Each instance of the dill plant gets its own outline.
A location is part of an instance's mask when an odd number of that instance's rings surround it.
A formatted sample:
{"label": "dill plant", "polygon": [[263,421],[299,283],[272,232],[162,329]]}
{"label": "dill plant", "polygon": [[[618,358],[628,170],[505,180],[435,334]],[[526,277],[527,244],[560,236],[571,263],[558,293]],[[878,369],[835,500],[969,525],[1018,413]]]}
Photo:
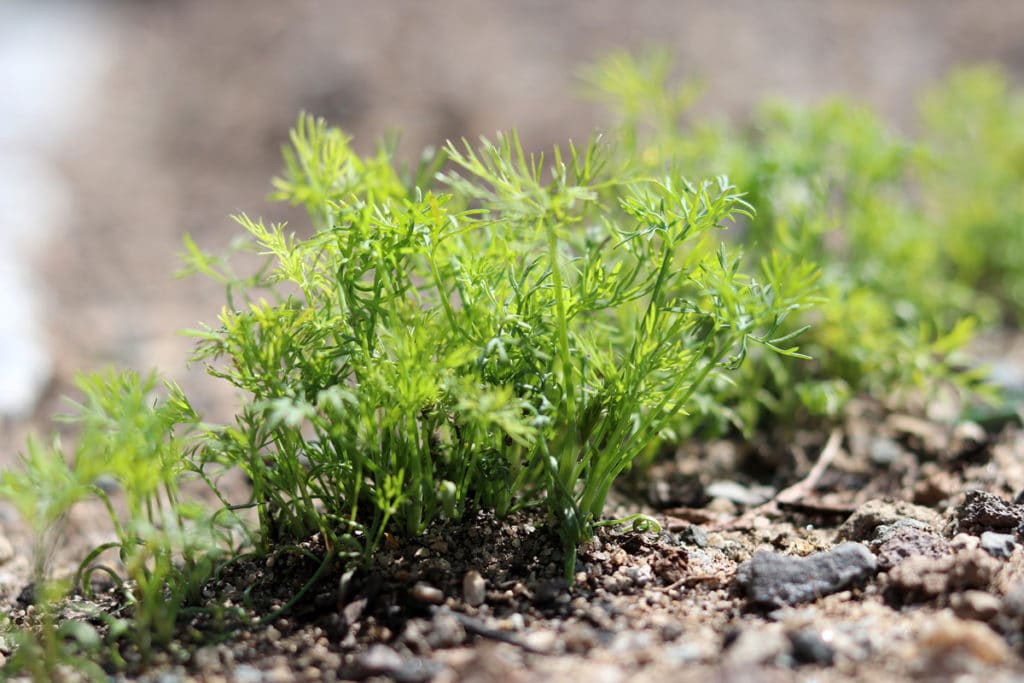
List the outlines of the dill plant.
{"label": "dill plant", "polygon": [[[964,370],[963,350],[979,319],[991,319],[991,306],[979,299],[969,271],[950,265],[955,261],[999,259],[1018,241],[1003,237],[964,249],[964,243],[985,230],[949,228],[951,221],[968,221],[967,213],[1001,215],[989,232],[1003,233],[1013,218],[1012,201],[1000,204],[996,194],[1007,182],[983,188],[976,182],[949,218],[941,215],[955,185],[962,193],[964,179],[949,164],[957,158],[926,140],[911,140],[893,133],[871,112],[848,101],[833,100],[805,108],[779,102],[764,103],[745,124],[698,119],[690,113],[699,91],[693,84],[674,84],[671,59],[666,51],[642,57],[620,54],[606,57],[585,72],[591,94],[615,111],[618,148],[625,163],[642,172],[673,161],[700,172],[727,172],[757,209],[738,229],[750,258],[764,258],[776,254],[821,265],[822,276],[813,290],[820,303],[789,318],[790,329],[811,326],[801,345],[814,362],[794,363],[764,352],[742,368],[736,382],[716,382],[698,408],[704,418],[678,425],[684,435],[699,427],[717,433],[737,428],[747,435],[768,423],[790,425],[802,414],[837,417],[846,401],[854,395],[869,395],[893,403],[908,403],[950,386],[967,395],[986,396],[977,372]],[[1010,126],[1009,108],[992,105],[1004,92],[988,83],[989,98],[968,97],[959,106],[962,118],[988,116]],[[941,114],[953,96],[932,95],[933,128],[955,129],[958,114]],[[961,146],[956,148],[976,166],[987,166],[986,158]],[[991,169],[999,178],[1010,180],[1005,170]]]}
{"label": "dill plant", "polygon": [[[23,644],[15,663],[22,662],[39,678],[54,675],[54,667],[68,661],[77,666],[85,662],[56,642],[68,636],[101,650],[122,669],[147,663],[156,649],[170,644],[181,609],[200,604],[199,588],[212,572],[215,562],[234,546],[231,527],[195,501],[183,500],[180,493],[181,479],[196,469],[189,460],[193,441],[200,431],[199,419],[181,390],[168,382],[160,393],[156,376],[112,371],[79,376],[77,384],[82,397],[63,418],[78,425],[74,448],[68,453],[57,440],[48,446],[33,438],[29,441],[19,469],[0,474],[0,496],[13,503],[33,533],[33,583],[41,617],[34,636],[26,630],[18,638]],[[53,578],[48,564],[62,537],[64,521],[78,503],[98,499],[107,511],[115,539],[97,546],[83,559],[73,580]],[[102,625],[103,639],[89,623],[63,622],[58,628],[51,613],[59,599],[71,588],[90,595],[95,577],[114,582],[125,604],[122,617],[95,612],[95,621]],[[124,501],[115,505],[107,491],[116,489]]]}
{"label": "dill plant", "polygon": [[[892,135],[869,112],[838,102],[806,110],[773,104],[746,127],[685,122],[698,89],[670,85],[671,61],[664,53],[646,61],[613,55],[589,74],[620,118],[612,144],[597,139],[543,156],[526,155],[515,135],[449,146],[410,169],[397,167],[387,146],[367,158],[355,155],[341,131],[309,116],[299,117],[273,197],[306,208],[311,224],[301,235],[239,215],[248,248],[265,256],[264,266],[244,277],[186,237],[186,268],[224,284],[227,299],[217,324],[197,330],[195,358],[239,390],[241,405],[231,424],[204,424],[178,387],[130,372],[83,375],[71,418],[81,428],[74,448],[29,440],[19,468],[0,474],[0,496],[14,504],[32,531],[39,628],[14,632],[19,649],[6,666],[48,681],[69,665],[101,680],[95,657],[118,669],[136,668],[171,641],[179,617],[200,604],[199,588],[220,563],[244,552],[282,550],[319,533],[328,551],[310,585],[338,562],[363,562],[388,532],[415,535],[439,517],[457,519],[470,509],[546,508],[563,541],[566,574],[573,573],[576,547],[595,531],[614,480],[666,439],[703,429],[756,429],[768,416],[790,425],[800,410],[836,415],[846,397],[861,392],[882,396],[945,383],[970,390],[976,378],[956,367],[955,353],[970,335],[971,314],[1014,320],[1018,301],[997,289],[1020,275],[1012,256],[1019,250],[1019,99],[999,76],[983,70],[958,76],[926,100],[927,138],[917,144]],[[52,578],[49,563],[64,520],[76,504],[91,497],[104,503],[115,539],[94,549],[81,564],[74,582],[86,593],[98,578],[114,582],[126,609],[90,624],[57,619],[57,604],[71,584]],[[250,501],[228,502],[216,485],[223,468],[241,469],[252,482]],[[212,512],[182,497],[180,481],[188,475],[204,480],[223,506]],[[259,523],[250,529],[236,513],[254,507]],[[982,234],[987,248],[972,254],[962,245]],[[739,239],[723,240],[722,228],[735,222]],[[110,499],[111,487],[123,492],[123,506]],[[798,336],[811,362],[792,345]]]}
{"label": "dill plant", "polygon": [[[341,131],[304,116],[296,127],[284,177],[275,182],[278,198],[306,206],[317,229],[305,239],[243,216],[237,219],[271,262],[259,287],[238,310],[224,309],[218,327],[199,331],[197,358],[209,362],[211,373],[232,383],[248,397],[235,425],[225,426],[209,444],[204,457],[241,467],[252,480],[263,544],[275,544],[321,532],[331,552],[353,557],[373,552],[386,528],[416,535],[440,515],[457,518],[470,506],[494,509],[500,516],[522,507],[547,506],[563,539],[567,574],[573,570],[576,546],[592,534],[614,480],[684,412],[710,377],[733,371],[755,343],[784,355],[799,355],[779,331],[787,315],[806,306],[814,267],[780,263],[753,278],[741,270],[739,256],[714,237],[735,215],[750,215],[752,209],[726,178],[692,183],[670,167],[662,175],[633,175],[608,165],[606,148],[596,139],[550,157],[525,155],[515,134],[446,148],[447,165],[430,188],[407,182],[379,156],[365,162],[352,153]],[[192,268],[213,271],[215,262],[192,247]]]}

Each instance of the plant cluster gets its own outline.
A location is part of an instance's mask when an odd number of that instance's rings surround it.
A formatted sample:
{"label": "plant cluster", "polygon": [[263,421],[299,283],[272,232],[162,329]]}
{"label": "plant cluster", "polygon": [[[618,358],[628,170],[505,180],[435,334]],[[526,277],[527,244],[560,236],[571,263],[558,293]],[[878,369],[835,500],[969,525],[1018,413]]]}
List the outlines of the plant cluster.
{"label": "plant cluster", "polygon": [[[224,284],[227,301],[216,324],[195,331],[195,359],[237,390],[241,404],[232,423],[205,424],[178,387],[128,372],[84,376],[72,417],[80,429],[73,450],[30,440],[20,470],[0,475],[0,496],[14,503],[33,531],[39,630],[20,632],[18,653],[8,665],[50,681],[60,667],[100,659],[114,668],[135,668],[171,641],[181,613],[201,607],[200,587],[219,564],[247,551],[269,553],[318,535],[327,551],[317,573],[368,559],[388,533],[417,535],[433,521],[485,507],[502,516],[521,508],[544,509],[562,537],[566,575],[575,571],[575,548],[594,533],[615,480],[669,439],[701,430],[754,430],[767,419],[790,424],[806,413],[836,415],[848,396],[861,392],[884,398],[947,386],[973,391],[977,377],[958,365],[955,353],[968,339],[973,321],[1015,320],[1020,296],[999,294],[1023,276],[1010,256],[1024,245],[1019,223],[1020,100],[990,71],[961,75],[927,101],[929,137],[913,143],[894,134],[867,111],[837,101],[806,110],[771,104],[747,126],[685,122],[697,90],[671,86],[668,60],[611,57],[589,75],[620,116],[612,144],[597,138],[544,155],[526,155],[516,135],[448,146],[411,169],[398,166],[387,148],[361,158],[341,131],[307,115],[298,119],[273,196],[306,208],[312,225],[300,234],[244,216],[235,218],[264,265],[245,277],[186,238],[186,268]],[[83,499],[99,499],[111,517],[116,539],[87,555],[72,581],[54,581],[47,563],[69,510]],[[106,581],[122,595],[123,611],[57,626],[56,596]],[[217,488],[219,474],[237,469],[252,481],[249,501],[227,501]],[[214,510],[182,500],[181,481],[187,476],[206,482],[222,506]],[[984,236],[986,249],[966,249],[967,231]]]}
{"label": "plant cluster", "polygon": [[[754,276],[742,272],[739,257],[711,236],[735,215],[749,215],[751,209],[725,178],[691,184],[670,168],[661,175],[629,174],[609,164],[599,141],[555,152],[550,164],[524,154],[515,135],[445,149],[448,169],[438,174],[436,190],[402,182],[389,165],[363,161],[352,153],[341,131],[304,116],[295,131],[285,177],[276,183],[279,198],[305,205],[323,227],[304,240],[243,216],[238,221],[272,260],[257,288],[262,297],[222,313],[219,327],[200,331],[197,356],[248,397],[235,425],[221,427],[203,450],[203,458],[242,468],[253,481],[253,502],[259,511],[261,544],[282,543],[320,532],[331,551],[354,557],[374,550],[387,527],[416,535],[440,515],[458,519],[468,506],[491,508],[501,515],[522,507],[547,506],[564,540],[567,574],[573,570],[576,546],[590,537],[614,479],[656,443],[711,378],[737,369],[751,344],[792,356],[796,349],[779,347],[795,334],[778,334],[788,315],[809,305],[815,269],[774,260]],[[216,264],[193,249],[192,267],[210,271]]]}
{"label": "plant cluster", "polygon": [[813,363],[785,363],[768,355],[746,365],[736,391],[723,384],[704,407],[705,423],[690,428],[755,430],[767,420],[789,422],[801,413],[835,416],[850,396],[860,394],[905,402],[950,386],[965,394],[984,395],[977,371],[970,370],[959,353],[978,325],[1015,317],[1021,299],[1010,293],[1021,271],[1013,255],[1024,247],[1018,192],[1021,125],[1013,114],[1023,103],[992,70],[961,72],[925,98],[925,130],[917,141],[898,135],[867,109],[837,98],[809,108],[769,101],[744,125],[692,119],[689,113],[698,91],[691,85],[673,86],[670,58],[659,53],[640,59],[624,55],[609,56],[586,74],[593,93],[618,112],[618,134],[626,160],[649,170],[671,162],[696,172],[725,172],[747,192],[746,199],[758,210],[738,230],[750,257],[779,254],[821,266],[820,304],[790,318],[790,325],[811,327],[801,342]]}
{"label": "plant cluster", "polygon": [[[57,440],[48,446],[33,438],[28,442],[20,470],[0,473],[0,496],[13,503],[32,532],[34,566],[32,586],[42,613],[43,627],[35,640],[25,634],[12,665],[25,668],[38,680],[56,680],[60,664],[80,665],[101,649],[120,667],[148,661],[155,648],[170,644],[181,608],[200,603],[200,586],[209,577],[217,558],[237,545],[232,541],[233,524],[224,524],[198,503],[180,498],[181,478],[195,469],[189,456],[200,420],[177,385],[164,384],[164,396],[156,399],[157,379],[129,372],[82,375],[77,382],[83,398],[68,418],[79,425],[74,451],[68,454]],[[116,539],[98,546],[85,557],[72,581],[52,579],[48,564],[61,539],[63,522],[75,504],[89,499],[99,501],[108,513]],[[53,623],[54,599],[74,586],[89,594],[96,574],[115,584],[124,606],[125,617],[97,612],[90,615],[103,625],[100,630],[85,622],[64,621],[58,630]],[[107,492],[116,490],[124,493],[116,506]],[[64,638],[74,646],[61,647]],[[106,559],[113,554],[116,566]]]}

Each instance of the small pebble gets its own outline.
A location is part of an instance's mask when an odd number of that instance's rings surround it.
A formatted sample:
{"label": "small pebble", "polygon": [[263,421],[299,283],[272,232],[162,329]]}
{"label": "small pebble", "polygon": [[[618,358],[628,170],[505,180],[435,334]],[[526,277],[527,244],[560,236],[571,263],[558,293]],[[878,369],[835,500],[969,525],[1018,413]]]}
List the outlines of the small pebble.
{"label": "small pebble", "polygon": [[523,638],[523,642],[532,649],[539,652],[548,653],[553,652],[558,642],[558,634],[552,630],[539,630],[526,634]]}
{"label": "small pebble", "polygon": [[964,500],[955,508],[956,531],[980,536],[985,531],[1011,532],[1017,529],[1024,521],[1024,512],[1021,507],[1013,504],[996,495],[980,490],[970,490],[964,493]]}
{"label": "small pebble", "polygon": [[[956,553],[938,558],[915,556],[902,561],[888,572],[887,578],[886,597],[890,602],[902,604],[929,600],[942,595],[972,589],[988,589],[998,576],[1002,563],[975,547],[959,547],[958,536],[951,543]],[[967,537],[977,542],[976,537]]]}
{"label": "small pebble", "polygon": [[690,524],[678,531],[677,537],[680,542],[687,545],[692,545],[702,549],[708,547],[708,536],[705,530],[698,525]]}
{"label": "small pebble", "polygon": [[426,637],[427,644],[433,649],[442,649],[456,647],[462,644],[466,638],[465,627],[451,613],[438,613],[433,619]]}
{"label": "small pebble", "polygon": [[265,673],[263,679],[265,683],[289,683],[295,680],[295,675],[290,667],[282,664],[276,666]]}
{"label": "small pebble", "polygon": [[1002,606],[1001,599],[985,591],[975,590],[968,590],[961,593],[954,594],[950,598],[950,604],[956,615],[964,619],[988,622],[997,616]]}
{"label": "small pebble", "polygon": [[486,598],[486,581],[477,570],[470,570],[465,575],[462,582],[463,598],[466,603],[471,606],[476,607],[482,604]]}
{"label": "small pebble", "polygon": [[358,656],[359,665],[369,676],[378,675],[387,675],[402,668],[405,663],[404,657],[395,650],[383,644],[374,644],[369,647],[367,651]]}
{"label": "small pebble", "polygon": [[577,621],[573,621],[568,624],[562,634],[562,642],[567,652],[578,654],[584,654],[592,649],[599,644],[599,640],[598,635],[595,629],[587,624]]}
{"label": "small pebble", "polygon": [[563,579],[559,578],[543,582],[537,588],[534,594],[534,600],[536,604],[544,605],[554,603],[560,596],[565,595],[568,588],[568,583]]}
{"label": "small pebble", "polygon": [[1014,535],[1010,534],[999,533],[992,531],[984,531],[981,536],[981,548],[994,557],[1001,559],[1006,559],[1011,556],[1016,545],[1016,540]]}
{"label": "small pebble", "polygon": [[882,525],[893,525],[909,518],[923,523],[929,529],[938,530],[941,524],[941,519],[938,513],[929,508],[901,501],[893,502],[875,499],[865,502],[838,528],[836,535],[837,540],[864,541],[874,538],[876,528]]}
{"label": "small pebble", "polygon": [[220,670],[221,666],[220,656],[218,650],[212,646],[204,646],[195,651],[192,658],[192,665],[196,668],[204,672],[210,672]]}
{"label": "small pebble", "polygon": [[707,505],[705,509],[716,514],[733,515],[737,513],[737,506],[730,500],[723,497],[719,497],[711,500]]}
{"label": "small pebble", "polygon": [[870,545],[877,555],[879,570],[888,571],[909,557],[920,556],[940,558],[953,552],[948,541],[928,529],[927,524],[908,518],[891,525],[881,525],[877,527]]}
{"label": "small pebble", "polygon": [[976,621],[968,621],[956,618],[948,614],[938,614],[918,641],[918,645],[926,670],[941,667],[947,670],[962,670],[970,668],[973,663],[979,663],[990,666],[1005,663],[1011,656],[1009,648],[1000,636],[989,627]]}
{"label": "small pebble", "polygon": [[861,543],[846,542],[838,545],[830,550],[805,557],[793,557],[770,552],[758,552],[738,569],[736,580],[744,589],[751,602],[764,607],[780,607],[811,602],[823,596],[838,592],[857,582],[873,576],[877,571],[877,562],[873,554]]}
{"label": "small pebble", "polygon": [[811,630],[803,630],[788,633],[792,649],[792,655],[797,662],[805,664],[816,664],[824,666],[831,666],[835,658],[835,650],[832,645],[825,641],[818,632]]}
{"label": "small pebble", "polygon": [[726,651],[723,657],[724,662],[731,667],[747,667],[768,664],[782,663],[790,651],[790,644],[787,637],[779,627],[771,626],[758,628],[752,627],[741,631],[735,638],[728,642]]}
{"label": "small pebble", "polygon": [[1024,583],[1016,583],[1004,596],[1002,602],[1001,611],[1008,616],[1016,620],[1024,619]]}
{"label": "small pebble", "polygon": [[444,594],[441,590],[429,585],[425,583],[420,582],[415,584],[412,590],[412,595],[413,599],[419,602],[429,604],[440,604],[444,602]]}

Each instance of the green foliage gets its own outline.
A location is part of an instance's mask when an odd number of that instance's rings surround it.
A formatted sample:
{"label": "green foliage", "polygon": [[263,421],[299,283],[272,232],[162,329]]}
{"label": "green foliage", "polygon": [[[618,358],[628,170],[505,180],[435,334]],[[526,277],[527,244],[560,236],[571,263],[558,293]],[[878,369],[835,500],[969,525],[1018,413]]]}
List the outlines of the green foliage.
{"label": "green foliage", "polygon": [[[165,384],[166,397],[155,399],[156,377],[141,378],[132,372],[82,375],[77,384],[84,398],[66,418],[80,427],[72,457],[68,458],[58,442],[46,448],[35,439],[30,440],[19,471],[5,471],[0,478],[0,496],[13,502],[33,532],[36,590],[42,614],[39,630],[43,649],[53,654],[49,604],[68,588],[48,574],[48,562],[61,536],[61,524],[74,505],[87,499],[100,500],[108,512],[117,539],[97,547],[84,559],[73,584],[87,593],[97,572],[119,585],[131,616],[132,628],[109,628],[108,654],[118,660],[126,647],[146,662],[155,647],[170,642],[181,606],[198,602],[200,585],[209,576],[219,548],[231,547],[226,528],[218,528],[210,514],[196,503],[179,500],[179,481],[192,466],[188,457],[190,433],[199,427],[198,417],[176,385]],[[124,506],[114,506],[106,491],[115,489],[123,493]],[[117,566],[102,563],[107,551],[116,552]]]}
{"label": "green foliage", "polygon": [[[244,277],[186,237],[186,272],[200,272],[225,286],[226,304],[216,325],[195,331],[195,359],[238,390],[242,404],[231,424],[204,424],[179,388],[128,372],[82,376],[72,419],[80,429],[69,458],[59,442],[28,441],[19,470],[0,473],[0,498],[12,501],[32,531],[38,608],[36,623],[12,632],[19,649],[6,667],[48,681],[69,665],[102,679],[91,659],[130,669],[170,642],[182,611],[198,603],[200,587],[220,561],[250,547],[269,553],[319,534],[328,550],[310,585],[339,562],[367,560],[388,532],[414,536],[439,517],[456,519],[472,508],[490,508],[500,516],[525,507],[545,508],[563,540],[566,574],[574,571],[576,547],[599,527],[608,492],[619,475],[651,455],[662,440],[698,431],[755,430],[769,418],[790,426],[804,414],[836,416],[849,396],[863,393],[889,400],[947,386],[973,392],[978,379],[957,364],[975,321],[1019,320],[1021,295],[1023,99],[991,70],[960,74],[925,100],[925,136],[914,142],[893,134],[869,112],[840,101],[803,109],[771,103],[746,126],[686,121],[698,89],[671,85],[671,61],[665,52],[646,60],[614,55],[589,72],[589,81],[620,117],[614,145],[595,139],[542,156],[525,154],[515,134],[447,147],[410,170],[396,166],[386,145],[367,159],[355,154],[342,132],[306,115],[298,120],[273,197],[306,208],[312,225],[300,235],[239,215],[245,249],[263,254],[264,266]],[[87,595],[99,579],[113,582],[124,597],[126,612],[97,616],[97,626],[57,619],[57,603],[70,584],[52,578],[49,565],[68,513],[87,498],[102,501],[115,535],[84,558],[73,583]],[[236,468],[252,481],[251,500],[232,505],[217,488],[218,474]],[[181,497],[182,479],[192,476],[206,482],[223,507],[214,513]],[[242,524],[237,509],[255,508],[257,528]],[[642,528],[650,521],[634,515],[623,521]]]}
{"label": "green foliage", "polygon": [[1024,199],[1021,188],[1024,183],[1024,94],[1009,85],[1006,76],[994,67],[963,70],[954,74],[947,82],[929,92],[922,101],[923,137],[930,153],[921,165],[920,181],[924,211],[950,276],[975,291],[968,305],[981,306],[987,317],[999,316],[1006,322],[1019,324],[1024,313]]}
{"label": "green foliage", "polygon": [[[547,505],[564,539],[567,573],[573,569],[576,545],[591,535],[613,481],[681,415],[710,378],[738,368],[751,344],[796,356],[795,348],[779,346],[795,335],[778,333],[789,314],[809,304],[805,292],[817,275],[812,267],[782,264],[756,278],[742,272],[738,257],[710,234],[751,209],[725,178],[692,184],[673,171],[660,176],[620,173],[606,165],[607,150],[596,140],[545,159],[524,154],[516,136],[446,148],[450,169],[437,177],[445,192],[395,184],[396,174],[352,172],[371,167],[352,156],[340,131],[304,117],[297,126],[284,178],[275,182],[280,198],[307,205],[315,221],[322,215],[329,223],[304,240],[243,216],[237,219],[271,260],[261,298],[222,313],[219,328],[200,331],[197,358],[212,361],[211,373],[232,383],[249,397],[235,424],[220,431],[204,452],[207,458],[238,466],[251,478],[264,544],[288,542],[319,531],[334,553],[371,553],[388,527],[415,535],[440,514],[458,518],[469,504],[504,513],[526,506]],[[210,265],[194,251],[197,269]]]}
{"label": "green foliage", "polygon": [[[778,256],[821,264],[820,305],[789,318],[793,327],[811,325],[802,345],[814,363],[792,363],[768,355],[746,365],[734,389],[721,383],[702,407],[710,429],[739,428],[748,433],[767,419],[790,421],[799,411],[836,416],[848,396],[861,393],[898,401],[951,384],[967,392],[978,389],[977,376],[959,368],[956,351],[965,345],[978,316],[990,318],[989,310],[974,294],[977,283],[958,266],[957,259],[1001,260],[1009,246],[1024,240],[1021,232],[1008,236],[1015,215],[998,191],[960,177],[965,165],[946,169],[944,151],[894,135],[872,112],[840,100],[804,108],[778,103],[767,103],[746,126],[686,120],[694,90],[672,84],[664,55],[644,59],[613,55],[587,73],[595,95],[623,114],[618,134],[626,161],[647,170],[675,163],[696,172],[725,172],[747,191],[747,200],[758,210],[741,228],[749,257]],[[977,234],[937,220],[938,211],[949,208],[950,188],[940,186],[939,168],[949,172],[940,179],[962,192],[965,185],[990,200],[992,212],[1007,222],[986,242],[967,245]],[[960,151],[998,177],[1006,188],[1020,185],[1005,169],[987,167],[987,156],[965,146]],[[1009,107],[974,98],[960,110],[980,107],[993,117],[1005,112],[1004,127],[1017,123]],[[936,238],[936,223],[950,239]],[[638,107],[636,102],[651,102],[649,110]],[[1008,262],[1004,270],[1022,271]],[[945,114],[943,105],[932,108]]]}

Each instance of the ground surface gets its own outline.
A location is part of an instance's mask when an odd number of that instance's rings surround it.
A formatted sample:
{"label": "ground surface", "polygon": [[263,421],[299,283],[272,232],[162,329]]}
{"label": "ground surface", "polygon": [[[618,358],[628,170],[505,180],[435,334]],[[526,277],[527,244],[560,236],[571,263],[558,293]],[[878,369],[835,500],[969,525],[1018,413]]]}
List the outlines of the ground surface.
{"label": "ground surface", "polygon": [[[664,536],[608,530],[580,554],[580,578],[571,588],[562,583],[556,541],[541,519],[469,520],[465,529],[438,528],[421,541],[391,548],[379,558],[374,580],[359,576],[339,595],[336,576],[293,614],[236,642],[204,647],[189,643],[190,661],[162,666],[169,679],[275,680],[382,677],[484,680],[592,679],[881,680],[914,677],[1011,679],[1020,674],[1024,597],[1017,588],[1024,561],[1020,545],[998,558],[1000,538],[977,548],[987,527],[1016,535],[1019,508],[1008,503],[1024,488],[1022,440],[1013,427],[951,429],[867,408],[841,426],[839,448],[825,451],[827,433],[764,437],[756,447],[725,443],[685,447],[650,481],[621,496],[623,511],[645,506],[666,522]],[[93,106],[78,112],[78,130],[55,157],[75,193],[74,211],[38,262],[56,369],[52,387],[31,419],[0,424],[0,462],[10,462],[27,428],[45,424],[75,370],[108,364],[161,368],[197,394],[200,407],[215,419],[229,413],[233,398],[180,365],[190,343],[173,333],[216,315],[222,295],[206,282],[171,280],[183,231],[215,251],[234,234],[226,214],[242,210],[303,226],[299,215],[263,201],[288,127],[303,107],[343,125],[365,151],[388,129],[405,129],[404,153],[454,137],[516,126],[533,149],[587,134],[603,115],[576,97],[573,77],[581,64],[612,49],[662,44],[677,50],[681,73],[703,76],[708,89],[702,109],[740,117],[766,93],[806,100],[833,93],[858,96],[903,126],[912,126],[914,93],[959,63],[995,59],[1019,79],[1024,72],[1024,4],[1000,2],[817,2],[635,2],[626,15],[612,2],[510,3],[488,7],[475,2],[298,3],[184,1],[97,4],[112,49],[111,65]],[[839,542],[838,529],[862,504],[883,499],[918,503],[928,509],[880,507],[842,537],[869,546],[876,568],[862,554],[840,555],[855,579],[833,594],[794,606],[757,605],[737,579],[737,568],[761,548],[799,557],[827,550]],[[282,556],[209,588],[226,596],[254,584],[269,608],[309,570]],[[0,592],[13,613],[26,576],[25,538],[9,512],[0,519]],[[69,563],[108,534],[89,508],[74,517],[63,559]],[[803,496],[758,510],[758,504],[806,477],[824,450],[831,461]],[[797,566],[793,585],[774,590],[796,596],[819,576]],[[962,494],[976,489],[1001,498],[971,501],[998,511],[977,515]],[[484,582],[483,603],[466,604],[479,585],[465,576],[474,570]],[[848,571],[827,561],[825,574]]]}
{"label": "ground surface", "polygon": [[[370,568],[345,576],[341,567],[329,568],[288,611],[252,626],[291,600],[317,570],[317,561],[292,550],[234,564],[203,589],[211,604],[235,605],[224,614],[182,621],[177,643],[138,679],[152,681],[426,680],[519,681],[579,679],[598,681],[694,680],[758,681],[1019,680],[1024,673],[1024,509],[1014,499],[1024,488],[1024,438],[1016,422],[985,427],[967,421],[948,427],[858,402],[825,442],[815,431],[761,438],[752,445],[726,441],[686,445],[656,464],[651,477],[624,484],[607,511],[616,516],[645,510],[663,525],[660,532],[608,527],[580,550],[573,583],[564,580],[558,537],[539,514],[518,514],[500,521],[485,513],[470,513],[462,522],[438,524],[420,539],[388,541]],[[109,595],[74,599],[68,610],[83,615],[89,601],[110,608]],[[315,536],[302,545],[315,557],[323,548]],[[9,612],[18,620],[25,610],[9,596]]]}

